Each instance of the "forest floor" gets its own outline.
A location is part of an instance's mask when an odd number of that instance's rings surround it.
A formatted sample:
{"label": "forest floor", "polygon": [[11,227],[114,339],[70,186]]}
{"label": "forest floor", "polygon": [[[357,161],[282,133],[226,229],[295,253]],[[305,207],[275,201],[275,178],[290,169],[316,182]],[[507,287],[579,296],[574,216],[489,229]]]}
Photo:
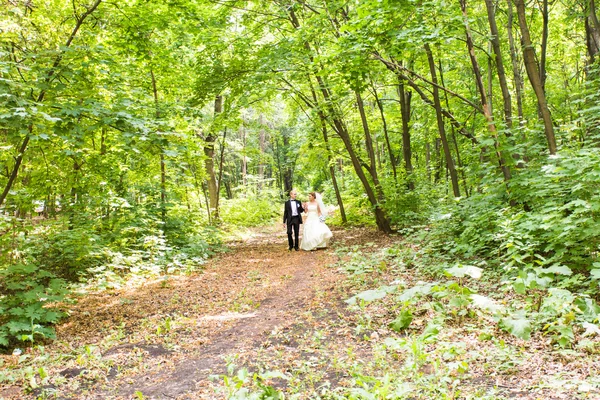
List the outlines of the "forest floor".
{"label": "forest floor", "polygon": [[[431,335],[423,335],[433,315],[426,311],[415,312],[410,328],[398,333],[388,327],[401,308],[362,303],[351,307],[346,300],[362,291],[393,283],[408,287],[428,278],[416,269],[396,268],[392,259],[381,256],[382,252],[407,246],[398,236],[386,236],[369,229],[335,230],[331,248],[312,252],[287,252],[285,232],[278,226],[255,231],[251,237],[228,244],[228,251],[215,256],[200,271],[120,289],[88,294],[72,307],[70,316],[57,329],[57,339],[43,347],[29,348],[23,356],[3,356],[3,366],[22,373],[14,383],[0,385],[0,399],[197,399],[262,398],[281,390],[288,398],[421,399],[485,398],[554,399],[600,398],[597,379],[600,366],[596,352],[558,351],[540,336],[526,342],[493,328],[485,321],[454,320]],[[371,273],[356,273],[361,268]]]}

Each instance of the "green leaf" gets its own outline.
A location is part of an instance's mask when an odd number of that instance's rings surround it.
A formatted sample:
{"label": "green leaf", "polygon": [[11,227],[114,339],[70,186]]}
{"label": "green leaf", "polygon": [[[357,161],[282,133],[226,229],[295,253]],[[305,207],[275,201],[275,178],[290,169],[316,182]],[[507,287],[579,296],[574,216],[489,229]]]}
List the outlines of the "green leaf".
{"label": "green leaf", "polygon": [[543,274],[544,273],[550,273],[568,276],[572,275],[572,271],[569,267],[561,265],[554,265],[546,269],[542,269]]}
{"label": "green leaf", "polygon": [[600,280],[600,269],[592,269],[590,272],[590,278],[594,280]]}
{"label": "green leaf", "polygon": [[504,308],[499,305],[493,300],[485,296],[480,295],[472,293],[470,297],[473,305],[479,308],[495,313],[502,310]]}
{"label": "green leaf", "polygon": [[524,282],[523,279],[517,279],[517,280],[513,282],[513,287],[516,293],[523,295],[526,293],[526,287]]}
{"label": "green leaf", "polygon": [[462,267],[456,266],[445,270],[445,273],[451,276],[457,277],[458,278],[462,278],[466,276],[469,276],[475,279],[481,278],[482,273],[482,269],[478,267],[474,266],[467,265]]}
{"label": "green leaf", "polygon": [[600,329],[598,325],[586,322],[582,322],[582,326],[585,330],[585,332],[581,335],[586,336],[595,335],[600,336]]}
{"label": "green leaf", "polygon": [[418,284],[411,288],[404,291],[398,298],[398,300],[403,301],[407,301],[411,300],[419,295],[427,295],[431,293],[432,289],[437,283],[427,283],[419,282]]}
{"label": "green leaf", "polygon": [[400,313],[396,318],[396,319],[389,324],[389,327],[398,333],[404,329],[408,328],[411,323],[413,319],[413,315],[411,311],[407,309],[403,309]]}
{"label": "green leaf", "polygon": [[530,321],[524,318],[519,318],[515,319],[509,317],[501,319],[501,326],[508,332],[515,336],[524,340],[529,340],[531,333],[531,325]]}

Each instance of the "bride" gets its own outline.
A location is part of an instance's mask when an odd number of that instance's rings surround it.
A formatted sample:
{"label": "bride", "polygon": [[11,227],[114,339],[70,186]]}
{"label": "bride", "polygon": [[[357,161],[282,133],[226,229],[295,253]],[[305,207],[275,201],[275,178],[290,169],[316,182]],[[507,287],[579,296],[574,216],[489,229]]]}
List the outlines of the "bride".
{"label": "bride", "polygon": [[323,203],[320,194],[313,192],[308,194],[309,200],[303,207],[307,215],[304,225],[301,246],[300,244],[300,249],[308,251],[327,247],[329,239],[333,236],[327,225],[323,222],[326,215],[326,211]]}

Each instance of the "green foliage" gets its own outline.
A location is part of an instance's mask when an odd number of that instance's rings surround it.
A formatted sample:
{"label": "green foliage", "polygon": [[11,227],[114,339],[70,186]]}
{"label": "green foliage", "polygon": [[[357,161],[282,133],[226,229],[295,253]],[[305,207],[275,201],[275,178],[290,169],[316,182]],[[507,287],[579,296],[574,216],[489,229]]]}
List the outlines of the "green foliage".
{"label": "green foliage", "polygon": [[235,372],[236,366],[231,363],[228,366],[228,375],[221,375],[226,393],[226,398],[240,400],[285,400],[285,395],[280,391],[265,383],[270,379],[290,379],[284,374],[277,371],[269,371],[251,374],[246,368],[240,368]]}
{"label": "green foliage", "polygon": [[222,219],[223,223],[234,226],[244,226],[248,227],[265,225],[277,218],[282,218],[283,212],[283,201],[276,199],[267,194],[259,196],[237,199],[230,201],[224,201],[221,207]]}
{"label": "green foliage", "polygon": [[88,270],[98,266],[107,261],[102,251],[102,247],[101,237],[90,232],[88,228],[78,228],[78,229],[59,231],[51,230],[41,237],[36,237],[36,239],[32,244],[30,251],[31,256],[40,264],[40,267],[66,280],[75,281],[86,274]]}
{"label": "green foliage", "polygon": [[64,314],[55,306],[59,302],[64,301],[68,292],[66,282],[52,273],[33,264],[16,264],[4,266],[0,270],[0,328],[0,347],[6,347],[16,340],[31,343],[41,339],[54,338],[54,331],[52,327]]}

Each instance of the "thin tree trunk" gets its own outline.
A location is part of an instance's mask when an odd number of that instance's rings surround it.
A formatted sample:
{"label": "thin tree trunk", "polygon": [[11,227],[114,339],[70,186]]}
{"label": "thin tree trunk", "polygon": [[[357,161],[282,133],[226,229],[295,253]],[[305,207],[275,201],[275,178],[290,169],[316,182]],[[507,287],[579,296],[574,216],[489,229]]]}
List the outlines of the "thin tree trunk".
{"label": "thin tree trunk", "polygon": [[[512,105],[510,92],[507,81],[502,58],[502,53],[500,45],[499,34],[498,28],[496,22],[494,0],[485,0],[490,28],[491,38],[491,44],[494,52],[496,68],[503,99],[504,118],[507,128],[512,129]],[[510,131],[506,133],[510,136]]]}
{"label": "thin tree trunk", "polygon": [[369,200],[374,209],[375,216],[378,229],[385,233],[391,233],[392,231],[389,220],[378,200],[375,192],[372,188],[362,168],[362,165],[354,150],[350,136],[343,121],[337,115],[331,103],[331,96],[321,77],[318,74],[316,77],[326,104],[329,110],[330,115],[333,116],[333,124],[338,135],[342,140],[349,155],[356,174],[361,182]]}
{"label": "thin tree trunk", "polygon": [[[224,167],[224,157],[226,141],[227,132],[227,128],[224,128],[223,137],[221,145],[220,153],[219,168],[219,176],[217,182],[217,187],[216,191],[219,195],[222,182],[223,171]],[[220,197],[221,196],[217,195],[216,208],[216,210],[219,210],[219,203]]]}
{"label": "thin tree trunk", "polygon": [[588,13],[585,20],[586,42],[587,47],[590,58],[590,65],[596,62],[597,57],[600,52],[600,24],[597,15],[596,11],[595,0],[589,0]]}
{"label": "thin tree trunk", "polygon": [[[161,201],[161,216],[163,223],[166,222],[166,168],[165,161],[163,143],[159,147],[160,154],[161,188],[161,193],[160,197]],[[159,119],[160,115],[158,95],[157,85],[154,72],[151,68],[150,72],[151,76],[152,87],[155,104],[156,114],[156,118]]]}
{"label": "thin tree trunk", "polygon": [[415,186],[413,174],[412,157],[411,141],[410,126],[409,126],[411,111],[411,106],[412,92],[406,91],[404,85],[404,81],[399,76],[397,90],[400,102],[402,125],[402,133],[403,155],[407,177],[407,185],[409,190],[414,190]]}
{"label": "thin tree trunk", "polygon": [[[209,207],[213,222],[217,222],[219,217],[218,202],[217,180],[216,179],[214,167],[214,161],[215,143],[217,136],[211,131],[205,138],[204,152],[205,156],[205,167],[207,175],[207,183],[209,199],[210,200]],[[214,104],[214,117],[216,118],[222,111],[222,96],[218,95],[215,99]]]}
{"label": "thin tree trunk", "polygon": [[505,181],[509,181],[511,177],[509,166],[506,166],[503,156],[499,148],[499,144],[496,126],[493,117],[490,105],[486,96],[483,80],[475,53],[473,42],[470,31],[466,9],[466,0],[460,0],[461,8],[463,13],[465,28],[467,45],[472,66],[475,76],[476,83],[480,96],[483,112],[487,122],[488,129],[494,141],[494,145],[498,162],[503,173]]}
{"label": "thin tree trunk", "polygon": [[449,171],[452,185],[453,193],[455,197],[460,197],[460,191],[458,181],[458,177],[445,132],[443,117],[441,110],[442,109],[439,96],[439,90],[437,87],[437,76],[432,53],[428,44],[425,44],[424,47],[428,58],[431,76],[432,80],[436,85],[433,86],[433,99],[436,112],[436,116],[439,133],[446,160],[446,164]]}
{"label": "thin tree trunk", "polygon": [[531,41],[529,30],[527,23],[525,11],[525,5],[523,0],[514,0],[516,6],[522,38],[523,56],[524,61],[528,77],[537,98],[539,108],[541,113],[545,128],[545,133],[548,145],[549,153],[553,155],[556,154],[557,148],[553,124],[540,76],[541,76],[536,62],[535,51]]}
{"label": "thin tree trunk", "polygon": [[383,105],[379,97],[375,85],[371,80],[371,84],[376,103],[380,112],[381,117],[382,121],[385,140],[387,150],[389,159],[391,164],[395,182],[397,183],[397,177],[396,160],[390,144],[389,135],[387,127],[387,122],[385,116]]}
{"label": "thin tree trunk", "polygon": [[242,177],[242,184],[245,188],[247,184],[247,167],[246,146],[246,135],[244,126],[243,123],[240,127],[240,134],[242,141],[242,155],[243,153],[241,169]]}
{"label": "thin tree trunk", "polygon": [[358,90],[355,90],[355,94],[365,137],[365,143],[370,164],[368,170],[374,183],[375,189],[379,202],[384,202],[384,195],[381,184],[379,180],[376,163],[376,159],[374,149],[371,132],[368,123],[361,94]]}
{"label": "thin tree trunk", "polygon": [[260,127],[259,134],[259,148],[260,154],[259,152],[258,169],[258,177],[257,188],[259,194],[263,188],[264,172],[265,167],[264,162],[264,154],[265,150],[266,134],[265,129],[266,121],[264,116],[265,115],[261,113],[259,117],[259,123]]}
{"label": "thin tree trunk", "polygon": [[547,76],[546,71],[547,48],[548,44],[549,28],[549,21],[548,0],[542,0],[542,13],[543,25],[541,46],[540,69],[540,77],[542,88],[545,93],[545,85]]}
{"label": "thin tree trunk", "polygon": [[[451,138],[455,149],[458,166],[459,171],[461,175],[465,194],[468,198],[469,194],[465,170],[463,166],[457,139],[454,126],[452,126],[451,133]],[[440,59],[438,62],[438,66],[440,77],[440,83],[445,86],[443,69],[442,64]],[[450,110],[450,105],[447,91],[445,92],[444,97],[447,109]]]}
{"label": "thin tree trunk", "polygon": [[426,154],[425,156],[426,160],[426,168],[428,180],[428,182],[431,182],[431,146],[429,142],[430,141],[427,141],[425,146]]}
{"label": "thin tree trunk", "polygon": [[520,125],[524,123],[522,94],[523,90],[523,81],[519,66],[518,54],[513,34],[513,8],[512,0],[507,0],[507,33],[509,41],[512,68],[514,84],[516,95],[518,116]]}
{"label": "thin tree trunk", "polygon": [[74,180],[72,185],[70,194],[71,196],[69,216],[68,230],[73,230],[75,226],[75,215],[77,212],[77,205],[79,198],[77,189],[78,181],[78,175],[81,167],[83,163],[79,164],[75,159],[73,165],[73,178]]}
{"label": "thin tree trunk", "polygon": [[336,176],[335,169],[335,165],[332,161],[330,144],[329,143],[326,118],[324,113],[320,107],[318,107],[318,98],[316,93],[314,89],[312,81],[310,81],[311,92],[315,106],[317,106],[317,110],[319,117],[323,137],[326,147],[328,162],[329,169],[332,180],[332,184],[334,188],[335,193],[337,202],[340,209],[340,215],[342,219],[342,223],[345,224],[347,223],[347,219],[343,202],[337,181]]}

